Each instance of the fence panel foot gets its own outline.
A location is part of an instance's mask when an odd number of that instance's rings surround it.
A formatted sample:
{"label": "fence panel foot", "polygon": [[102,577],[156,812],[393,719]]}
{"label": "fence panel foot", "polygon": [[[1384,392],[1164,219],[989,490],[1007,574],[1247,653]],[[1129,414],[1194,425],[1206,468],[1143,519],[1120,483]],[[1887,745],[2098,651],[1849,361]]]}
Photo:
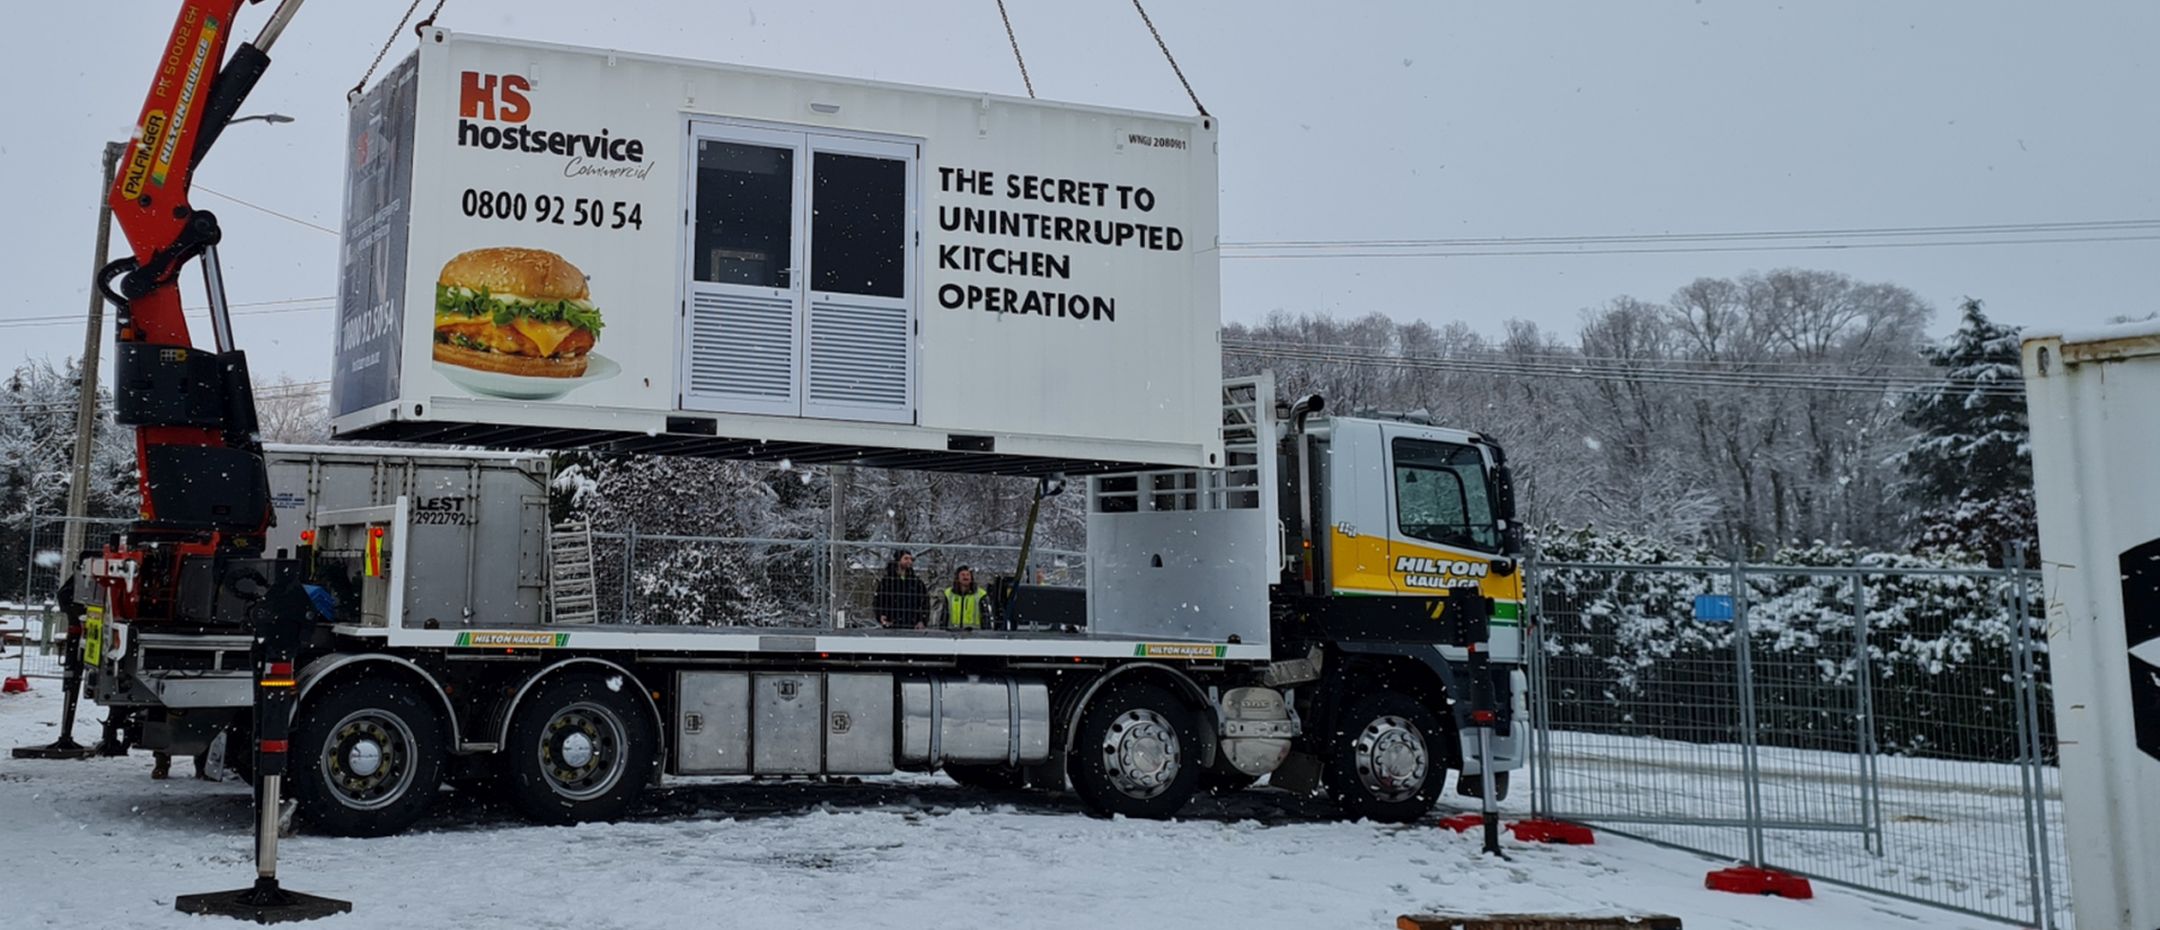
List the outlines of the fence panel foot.
{"label": "fence panel foot", "polygon": [[1706,876],[1705,885],[1708,889],[1733,893],[1780,897],[1797,900],[1811,899],[1813,895],[1811,883],[1807,878],[1771,869],[1742,866],[1711,871]]}
{"label": "fence panel foot", "polygon": [[1595,836],[1593,830],[1585,825],[1546,819],[1534,818],[1516,822],[1508,827],[1518,841],[1537,842],[1567,845],[1595,845]]}
{"label": "fence panel foot", "polygon": [[1401,930],[1682,930],[1681,919],[1668,915],[1580,916],[1512,914],[1484,915],[1480,916],[1423,914],[1399,916],[1397,926]]}

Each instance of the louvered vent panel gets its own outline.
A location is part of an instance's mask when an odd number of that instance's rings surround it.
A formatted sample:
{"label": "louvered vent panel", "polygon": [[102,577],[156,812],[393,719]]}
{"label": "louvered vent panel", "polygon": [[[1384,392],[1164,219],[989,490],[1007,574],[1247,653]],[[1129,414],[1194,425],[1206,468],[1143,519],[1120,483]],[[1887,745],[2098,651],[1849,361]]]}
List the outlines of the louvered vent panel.
{"label": "louvered vent panel", "polygon": [[911,342],[909,314],[905,305],[864,302],[812,301],[810,312],[805,401],[805,415],[902,422],[912,421],[909,386]]}
{"label": "louvered vent panel", "polygon": [[717,400],[738,399],[766,404],[790,402],[794,397],[794,306],[791,299],[703,293],[692,295],[689,341],[688,386],[690,395]]}

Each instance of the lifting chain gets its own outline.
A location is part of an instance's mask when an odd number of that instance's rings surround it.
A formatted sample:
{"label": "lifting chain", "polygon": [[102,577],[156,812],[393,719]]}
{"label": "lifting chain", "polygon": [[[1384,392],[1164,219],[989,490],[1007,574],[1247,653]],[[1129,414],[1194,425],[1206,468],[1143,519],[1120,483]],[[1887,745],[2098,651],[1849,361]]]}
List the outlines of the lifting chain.
{"label": "lifting chain", "polygon": [[1199,114],[1205,117],[1210,115],[1198,98],[1150,17],[1142,5],[1141,0],[1133,0],[1136,10],[1152,35]]}
{"label": "lifting chain", "polygon": [[1005,7],[1004,0],[997,0],[998,9],[1028,95],[1032,99],[1036,97],[1017,39]]}
{"label": "lifting chain", "polygon": [[[397,36],[417,10],[422,0],[413,0],[373,59],[361,78],[347,94],[348,102],[358,99],[389,50],[393,47]],[[427,16],[414,25],[416,33],[423,33],[428,26],[432,25],[448,0],[438,0]]]}

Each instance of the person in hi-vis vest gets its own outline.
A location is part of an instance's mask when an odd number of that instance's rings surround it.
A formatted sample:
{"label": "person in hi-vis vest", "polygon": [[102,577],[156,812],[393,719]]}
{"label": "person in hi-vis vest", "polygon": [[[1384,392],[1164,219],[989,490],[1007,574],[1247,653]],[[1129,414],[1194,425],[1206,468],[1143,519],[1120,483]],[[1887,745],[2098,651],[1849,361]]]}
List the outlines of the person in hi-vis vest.
{"label": "person in hi-vis vest", "polygon": [[986,590],[976,587],[971,568],[963,565],[956,569],[952,586],[941,591],[933,600],[933,615],[932,626],[956,630],[981,630],[991,625],[993,608],[986,598]]}

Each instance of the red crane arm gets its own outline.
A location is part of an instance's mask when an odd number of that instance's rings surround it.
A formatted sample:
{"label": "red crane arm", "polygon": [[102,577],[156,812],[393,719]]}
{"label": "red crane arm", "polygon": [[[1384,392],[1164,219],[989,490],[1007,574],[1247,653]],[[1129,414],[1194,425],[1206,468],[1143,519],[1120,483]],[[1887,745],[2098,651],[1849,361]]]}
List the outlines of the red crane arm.
{"label": "red crane arm", "polygon": [[[187,524],[189,529],[257,533],[270,521],[268,507],[254,505],[252,489],[212,481],[197,489],[189,472],[230,472],[238,453],[258,459],[252,398],[243,355],[234,350],[216,248],[221,232],[214,214],[196,209],[188,202],[193,172],[268,66],[267,51],[302,0],[282,0],[257,39],[226,55],[240,7],[255,0],[184,0],[156,69],[138,121],[107,199],[132,254],[102,269],[97,285],[118,305],[115,407],[123,422],[135,425],[143,520],[147,522]],[[194,346],[182,309],[177,276],[190,261],[202,260],[217,344],[208,352]]]}
{"label": "red crane arm", "polygon": [[[281,0],[256,40],[227,53],[239,8],[255,0],[183,0],[107,201],[130,248],[128,255],[101,268],[95,285],[118,307],[114,370],[114,411],[117,422],[135,427],[142,518],[91,566],[91,575],[109,591],[108,603],[116,619],[203,616],[219,589],[187,588],[183,567],[208,560],[211,578],[223,584],[222,566],[259,557],[272,514],[245,354],[234,347],[217,248],[222,234],[215,215],[188,202],[193,171],[234,116],[269,63],[267,51],[303,0]],[[200,262],[211,307],[214,347],[195,346],[183,314],[177,277],[190,262]]]}
{"label": "red crane arm", "polygon": [[170,263],[129,298],[119,340],[188,346],[190,340],[174,279],[183,260],[176,249],[194,212],[188,200],[196,154],[194,141],[202,129],[210,93],[222,68],[235,14],[246,0],[185,0],[162,56],[109,197],[115,219],[132,248],[136,268],[150,268],[164,255]]}

